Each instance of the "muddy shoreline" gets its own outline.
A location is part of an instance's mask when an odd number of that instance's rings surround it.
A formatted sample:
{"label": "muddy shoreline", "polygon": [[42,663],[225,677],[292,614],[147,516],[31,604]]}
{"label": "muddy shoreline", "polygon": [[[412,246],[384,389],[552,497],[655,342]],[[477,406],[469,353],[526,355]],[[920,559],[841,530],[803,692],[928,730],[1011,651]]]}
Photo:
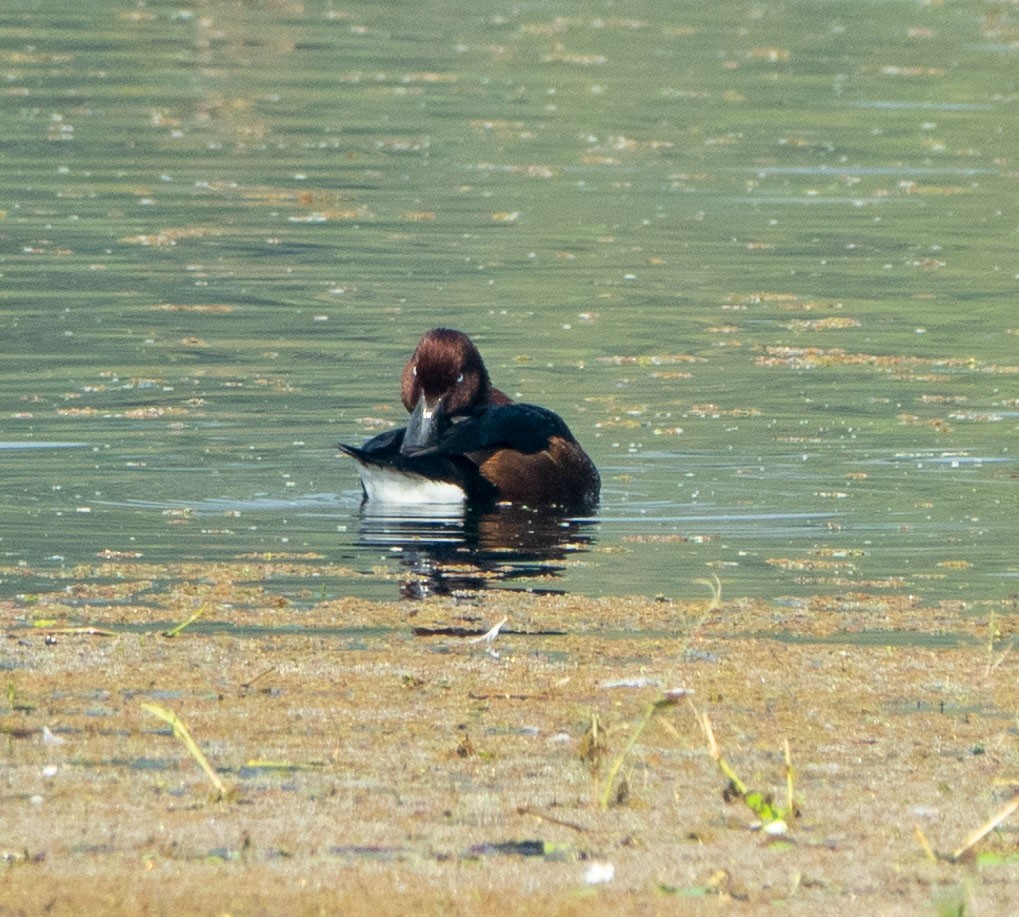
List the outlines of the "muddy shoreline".
{"label": "muddy shoreline", "polygon": [[[492,592],[470,601],[442,597],[421,602],[322,601],[299,609],[254,587],[218,579],[137,595],[144,576],[136,570],[119,596],[60,592],[3,603],[3,758],[0,914],[521,913],[647,913],[712,911],[727,899],[751,912],[780,905],[798,913],[830,913],[835,906],[886,914],[1006,912],[1019,893],[1019,819],[1006,820],[955,863],[948,856],[1013,795],[1018,774],[1013,604],[926,607],[916,599],[827,595],[798,610],[724,596],[719,606],[632,597],[594,599]],[[764,830],[746,802],[733,798],[697,719],[707,713],[723,758],[743,782],[785,806],[788,796],[785,742],[791,751],[793,806],[782,829]],[[176,714],[229,792],[223,800],[186,745],[146,705]],[[187,609],[205,610],[173,638],[165,636],[165,621],[185,621]],[[649,708],[673,690],[676,702],[660,706],[628,749]],[[492,640],[476,638],[506,619]]]}

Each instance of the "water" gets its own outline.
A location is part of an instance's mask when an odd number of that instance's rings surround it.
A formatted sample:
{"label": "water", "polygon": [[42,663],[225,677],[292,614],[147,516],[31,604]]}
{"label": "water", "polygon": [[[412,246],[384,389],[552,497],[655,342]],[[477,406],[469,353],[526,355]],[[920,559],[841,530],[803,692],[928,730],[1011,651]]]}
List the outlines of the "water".
{"label": "water", "polygon": [[[820,591],[920,596],[923,601],[999,599],[1017,590],[1015,555],[1019,205],[1015,192],[1018,19],[980,3],[610,3],[502,4],[288,3],[137,6],[101,0],[78,12],[54,3],[8,2],[0,16],[0,162],[6,185],[0,209],[0,595],[53,588],[50,578],[108,557],[150,563],[238,561],[260,556],[301,558],[310,574],[272,584],[281,593],[386,598],[495,585],[600,594],[704,595],[697,579],[717,574],[727,593],[796,602]],[[510,518],[396,520],[361,514],[356,471],[331,448],[402,422],[397,375],[422,331],[441,323],[473,334],[500,389],[559,411],[602,470],[603,500],[598,516],[561,525]]]}

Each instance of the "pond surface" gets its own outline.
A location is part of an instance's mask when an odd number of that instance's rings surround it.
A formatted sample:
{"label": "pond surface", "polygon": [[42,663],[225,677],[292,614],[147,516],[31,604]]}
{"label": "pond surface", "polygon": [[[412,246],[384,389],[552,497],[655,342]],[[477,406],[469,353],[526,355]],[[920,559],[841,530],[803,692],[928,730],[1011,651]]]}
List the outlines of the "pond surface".
{"label": "pond surface", "polygon": [[[1019,288],[1019,12],[978,2],[596,3],[303,2],[89,3],[87,11],[13,0],[0,13],[0,165],[5,179],[0,218],[0,598],[49,589],[80,566],[117,558],[156,564],[292,557],[313,573],[315,594],[388,598],[501,584],[590,594],[706,595],[698,580],[716,574],[726,593],[797,603],[821,591],[938,600],[999,599],[1019,589],[1016,556]],[[441,324],[474,336],[498,388],[560,412],[603,472],[602,507],[588,520],[394,518],[361,511],[356,468],[333,449],[402,423],[398,374],[422,331]],[[278,592],[307,595],[309,581],[280,580]]]}

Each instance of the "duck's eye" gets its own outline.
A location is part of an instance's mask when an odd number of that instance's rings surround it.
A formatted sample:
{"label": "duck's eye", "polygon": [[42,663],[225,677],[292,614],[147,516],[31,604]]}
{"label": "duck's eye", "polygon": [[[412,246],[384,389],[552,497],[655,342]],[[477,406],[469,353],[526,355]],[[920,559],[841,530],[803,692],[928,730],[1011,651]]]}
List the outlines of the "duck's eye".
{"label": "duck's eye", "polygon": [[416,377],[417,373],[417,368],[416,364],[412,366],[412,375]]}
{"label": "duck's eye", "polygon": [[464,375],[463,373],[459,373],[456,380],[457,384],[462,383],[464,379]]}

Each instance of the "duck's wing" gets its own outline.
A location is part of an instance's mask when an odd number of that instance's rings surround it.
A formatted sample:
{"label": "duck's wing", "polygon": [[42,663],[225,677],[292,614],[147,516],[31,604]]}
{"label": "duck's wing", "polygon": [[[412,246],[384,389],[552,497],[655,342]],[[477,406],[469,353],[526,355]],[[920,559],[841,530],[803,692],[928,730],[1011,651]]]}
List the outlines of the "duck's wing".
{"label": "duck's wing", "polygon": [[589,510],[597,504],[601,482],[597,470],[560,417],[548,409],[529,404],[511,404],[503,406],[491,406],[454,424],[436,446],[439,451],[466,458],[477,466],[478,476],[494,487],[498,500],[532,507],[551,507],[581,511]]}
{"label": "duck's wing", "polygon": [[528,455],[548,449],[554,437],[573,443],[574,438],[564,421],[554,412],[536,405],[514,403],[487,407],[482,411],[455,422],[441,438],[435,450],[440,455],[470,455],[494,449],[511,449]]}

